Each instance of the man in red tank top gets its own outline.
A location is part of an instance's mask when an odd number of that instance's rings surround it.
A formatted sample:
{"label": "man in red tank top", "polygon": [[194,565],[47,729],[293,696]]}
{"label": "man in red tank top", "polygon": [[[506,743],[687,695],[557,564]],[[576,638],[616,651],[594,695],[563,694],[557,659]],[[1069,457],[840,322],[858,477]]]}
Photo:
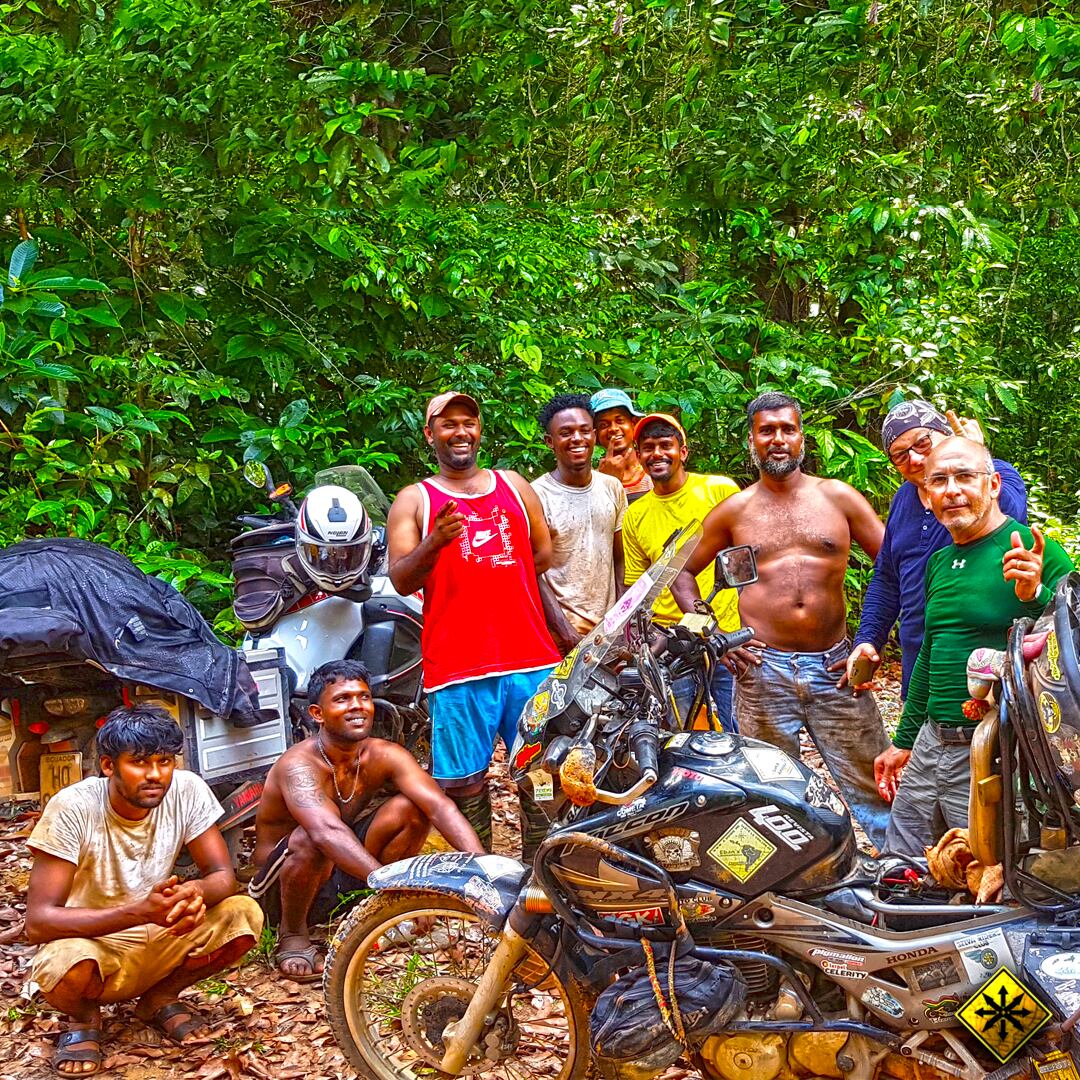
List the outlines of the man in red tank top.
{"label": "man in red tank top", "polygon": [[485,779],[497,735],[510,747],[522,708],[561,657],[546,627],[536,576],[550,565],[551,540],[540,503],[527,480],[514,472],[478,468],[476,459],[482,436],[478,403],[469,396],[448,391],[433,398],[427,405],[425,438],[435,452],[439,474],[401,490],[391,509],[387,525],[391,582],[401,595],[423,590],[425,619],[422,640],[424,679],[432,721],[432,774],[456,802],[487,848],[491,845],[491,808]]}

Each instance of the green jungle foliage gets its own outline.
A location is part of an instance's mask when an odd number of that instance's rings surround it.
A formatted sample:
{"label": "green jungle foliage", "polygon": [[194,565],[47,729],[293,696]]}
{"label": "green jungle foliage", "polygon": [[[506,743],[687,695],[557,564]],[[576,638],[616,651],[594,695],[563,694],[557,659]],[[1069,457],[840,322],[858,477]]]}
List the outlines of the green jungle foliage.
{"label": "green jungle foliage", "polygon": [[743,408],[754,391],[781,387],[806,402],[817,470],[855,483],[884,511],[896,480],[873,440],[894,393],[921,393],[982,420],[995,452],[1014,461],[1031,483],[1040,516],[1073,542],[1080,473],[1080,198],[1080,22],[1069,0],[958,3],[953,0],[618,0],[482,2],[471,0],[12,0],[0,4],[0,249],[9,263],[0,315],[0,543],[52,532],[105,541],[177,583],[213,614],[227,602],[226,546],[234,515],[259,503],[237,474],[241,459],[259,457],[302,490],[317,469],[342,461],[372,465],[390,491],[429,469],[420,409],[430,393],[454,385],[484,400],[488,459],[535,475],[546,463],[533,414],[557,390],[626,386],[644,406],[682,411],[696,466],[748,479]]}

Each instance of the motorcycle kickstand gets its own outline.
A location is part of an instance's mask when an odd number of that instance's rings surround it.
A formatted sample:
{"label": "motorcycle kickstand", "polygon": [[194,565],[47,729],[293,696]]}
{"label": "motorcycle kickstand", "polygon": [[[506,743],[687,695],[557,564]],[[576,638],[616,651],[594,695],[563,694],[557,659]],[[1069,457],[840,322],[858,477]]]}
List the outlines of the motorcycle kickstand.
{"label": "motorcycle kickstand", "polygon": [[444,1053],[439,1069],[446,1073],[456,1076],[464,1066],[469,1052],[477,1041],[487,1016],[499,1001],[511,972],[521,960],[527,948],[527,940],[507,923],[490,961],[482,974],[465,1013],[459,1021],[447,1025],[443,1033]]}

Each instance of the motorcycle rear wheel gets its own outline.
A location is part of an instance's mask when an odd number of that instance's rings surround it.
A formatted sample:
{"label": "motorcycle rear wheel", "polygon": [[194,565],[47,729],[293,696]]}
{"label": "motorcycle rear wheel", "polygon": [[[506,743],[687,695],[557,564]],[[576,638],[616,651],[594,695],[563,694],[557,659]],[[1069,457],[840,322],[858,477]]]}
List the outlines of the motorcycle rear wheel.
{"label": "motorcycle rear wheel", "polygon": [[[497,942],[499,934],[465,905],[452,898],[427,892],[379,894],[366,900],[345,919],[330,942],[323,983],[330,1025],[347,1059],[360,1076],[375,1080],[405,1080],[443,1076],[432,1063],[438,1058],[440,1025],[458,1018]],[[579,986],[563,980],[531,949],[513,974],[517,982],[538,987],[512,997],[512,1035],[489,1032],[505,1051],[512,1047],[512,1054],[499,1060],[471,1056],[462,1075],[519,1080],[581,1080],[590,1065],[587,1017]],[[409,1004],[425,994],[425,984],[433,988],[426,1010]],[[416,919],[430,919],[432,924],[418,930]],[[430,1049],[426,1058],[417,1048],[418,1040]]]}

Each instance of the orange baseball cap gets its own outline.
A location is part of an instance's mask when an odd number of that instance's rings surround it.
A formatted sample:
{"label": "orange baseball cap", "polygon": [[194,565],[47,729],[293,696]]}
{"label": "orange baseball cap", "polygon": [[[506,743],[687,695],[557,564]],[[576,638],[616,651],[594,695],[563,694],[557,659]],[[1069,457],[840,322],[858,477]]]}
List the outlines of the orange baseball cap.
{"label": "orange baseball cap", "polygon": [[462,402],[472,409],[475,415],[480,416],[480,407],[474,398],[467,394],[454,391],[446,391],[431,398],[426,406],[425,417],[425,424],[430,424],[431,419],[438,416],[451,404],[455,402]]}
{"label": "orange baseball cap", "polygon": [[650,423],[657,420],[666,422],[675,428],[678,432],[684,447],[687,443],[686,434],[684,429],[678,419],[669,414],[661,413],[651,413],[641,418],[636,424],[634,430],[634,441],[637,442],[644,427]]}

